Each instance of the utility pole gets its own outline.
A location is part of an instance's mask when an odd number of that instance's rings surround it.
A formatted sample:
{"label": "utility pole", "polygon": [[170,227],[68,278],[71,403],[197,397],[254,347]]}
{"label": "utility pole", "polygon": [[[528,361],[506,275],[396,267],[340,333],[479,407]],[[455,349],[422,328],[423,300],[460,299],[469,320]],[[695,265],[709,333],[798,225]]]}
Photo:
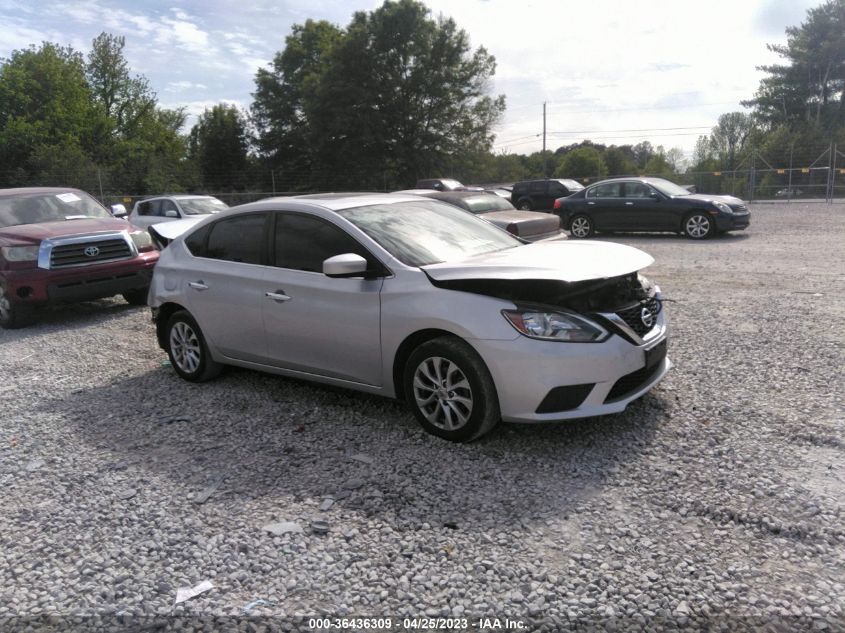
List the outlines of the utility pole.
{"label": "utility pole", "polygon": [[275,180],[274,171],[275,170],[271,169],[271,170],[272,192],[275,197],[276,191],[276,187]]}
{"label": "utility pole", "polygon": [[544,178],[548,178],[547,164],[546,155],[546,103],[544,100],[543,107],[543,142],[542,146],[543,164],[543,170]]}

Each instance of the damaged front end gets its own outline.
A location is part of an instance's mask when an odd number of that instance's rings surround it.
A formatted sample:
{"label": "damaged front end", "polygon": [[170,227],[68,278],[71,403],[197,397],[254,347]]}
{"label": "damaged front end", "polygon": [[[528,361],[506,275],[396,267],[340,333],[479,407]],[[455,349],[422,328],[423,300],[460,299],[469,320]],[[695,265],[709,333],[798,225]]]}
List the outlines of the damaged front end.
{"label": "damaged front end", "polygon": [[470,278],[439,280],[430,277],[432,284],[441,288],[489,296],[511,301],[520,308],[549,308],[571,312],[586,316],[636,345],[642,345],[645,338],[658,322],[657,315],[662,311],[662,299],[657,287],[637,272],[610,278],[569,282],[551,279],[474,279]]}

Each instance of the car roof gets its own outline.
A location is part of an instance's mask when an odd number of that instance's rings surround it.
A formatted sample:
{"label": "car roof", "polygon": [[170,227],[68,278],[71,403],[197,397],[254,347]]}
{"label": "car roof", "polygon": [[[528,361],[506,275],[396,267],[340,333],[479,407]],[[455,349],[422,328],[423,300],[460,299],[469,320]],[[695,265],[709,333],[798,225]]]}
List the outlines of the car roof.
{"label": "car roof", "polygon": [[378,204],[405,202],[420,202],[421,195],[405,194],[361,192],[349,192],[327,193],[268,198],[236,208],[248,207],[252,210],[276,205],[281,202],[293,202],[303,205],[335,211]]}
{"label": "car roof", "polygon": [[56,193],[67,193],[71,192],[78,193],[85,193],[78,189],[69,187],[27,187],[21,188],[0,189],[0,197],[14,197],[24,195],[30,195]]}
{"label": "car roof", "polygon": [[145,197],[140,201],[147,201],[157,199],[164,199],[164,198],[181,200],[188,199],[195,199],[212,198],[217,199],[215,196],[207,194],[163,194]]}

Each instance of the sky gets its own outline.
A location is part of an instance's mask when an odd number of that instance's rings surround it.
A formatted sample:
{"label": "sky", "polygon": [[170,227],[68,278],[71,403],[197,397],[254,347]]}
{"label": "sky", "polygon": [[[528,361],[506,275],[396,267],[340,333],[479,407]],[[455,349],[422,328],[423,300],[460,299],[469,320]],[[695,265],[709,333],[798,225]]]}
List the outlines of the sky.
{"label": "sky", "polygon": [[[494,152],[528,153],[542,149],[543,106],[546,102],[547,149],[588,139],[605,144],[634,144],[647,139],[655,146],[680,147],[689,156],[699,135],[708,133],[720,114],[741,109],[740,100],[752,98],[762,74],[756,67],[779,59],[767,49],[766,43],[784,43],[786,26],[798,26],[818,0],[636,0],[426,0],[432,14],[452,17],[469,35],[473,47],[484,46],[497,60],[497,70],[490,87],[491,95],[506,95],[507,111],[495,130]],[[186,107],[190,125],[204,109],[224,101],[248,109],[257,68],[269,65],[293,25],[313,17],[346,26],[355,11],[376,9],[382,0],[249,0],[242,2],[218,0],[0,0],[0,59],[13,51],[49,40],[88,53],[92,39],[103,31],[126,36],[125,54],[134,73],[147,76],[163,107]]]}

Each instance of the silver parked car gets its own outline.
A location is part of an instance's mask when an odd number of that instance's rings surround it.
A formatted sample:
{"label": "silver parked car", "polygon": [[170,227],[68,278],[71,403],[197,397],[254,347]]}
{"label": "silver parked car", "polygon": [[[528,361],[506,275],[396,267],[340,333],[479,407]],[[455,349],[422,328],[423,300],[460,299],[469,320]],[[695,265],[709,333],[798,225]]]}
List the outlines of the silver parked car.
{"label": "silver parked car", "polygon": [[136,202],[127,219],[135,226],[146,229],[153,224],[218,213],[228,208],[226,204],[213,196],[201,195],[177,194],[179,195],[152,197]]}
{"label": "silver parked car", "polygon": [[484,221],[451,205],[411,195],[373,194],[328,194],[270,199],[241,206],[202,220],[187,229],[158,224],[156,230],[166,245],[155,268],[150,295],[159,343],[168,353],[176,373],[190,381],[206,381],[218,375],[224,365],[236,365],[407,400],[421,425],[429,432],[453,441],[474,440],[499,422],[539,422],[617,413],[654,386],[671,367],[666,354],[667,327],[659,289],[638,274],[654,260],[638,249],[612,243],[552,240],[528,245]]}

